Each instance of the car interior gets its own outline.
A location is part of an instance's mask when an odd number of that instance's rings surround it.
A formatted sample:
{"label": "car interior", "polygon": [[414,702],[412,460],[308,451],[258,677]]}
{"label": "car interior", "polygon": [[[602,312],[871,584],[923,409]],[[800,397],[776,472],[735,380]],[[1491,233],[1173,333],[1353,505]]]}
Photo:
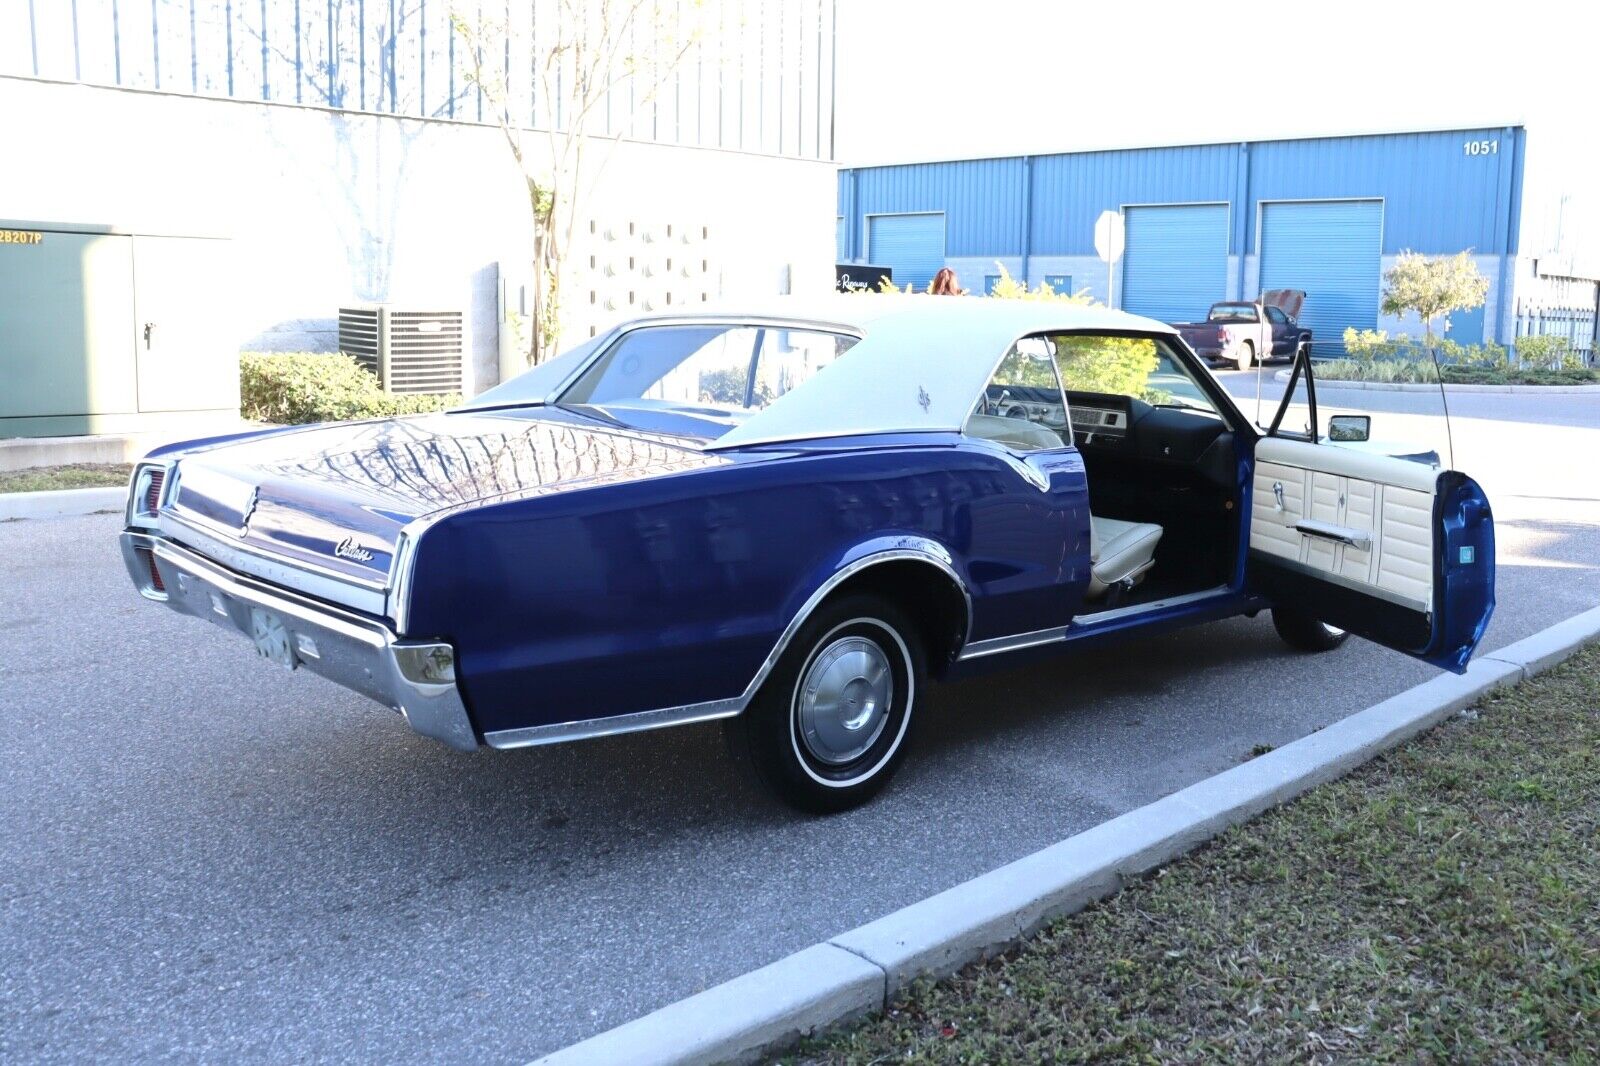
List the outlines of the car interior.
{"label": "car interior", "polygon": [[967,424],[966,432],[1020,453],[1064,447],[1069,432],[1085,463],[1091,506],[1091,577],[1086,594],[1096,610],[1113,610],[1215,588],[1231,580],[1240,529],[1235,435],[1195,372],[1163,339],[1145,336],[1076,334],[1025,338],[1003,359]]}

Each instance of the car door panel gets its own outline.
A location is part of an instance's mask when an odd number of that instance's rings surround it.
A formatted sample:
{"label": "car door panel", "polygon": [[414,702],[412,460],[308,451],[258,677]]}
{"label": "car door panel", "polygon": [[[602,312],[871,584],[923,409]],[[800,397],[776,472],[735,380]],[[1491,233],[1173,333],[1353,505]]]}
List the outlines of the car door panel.
{"label": "car door panel", "polygon": [[1423,464],[1310,441],[1268,437],[1257,442],[1249,541],[1251,582],[1280,602],[1297,605],[1323,620],[1450,669],[1463,669],[1493,608],[1493,526],[1487,500],[1470,478]]}

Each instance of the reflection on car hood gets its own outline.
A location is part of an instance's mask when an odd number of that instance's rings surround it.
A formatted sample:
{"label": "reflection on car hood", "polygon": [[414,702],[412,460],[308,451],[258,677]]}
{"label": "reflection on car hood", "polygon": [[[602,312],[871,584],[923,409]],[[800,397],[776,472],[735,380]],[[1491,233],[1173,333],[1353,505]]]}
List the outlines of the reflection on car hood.
{"label": "reflection on car hood", "polygon": [[554,493],[673,473],[731,461],[703,453],[682,440],[602,427],[556,410],[441,414],[372,422],[315,426],[179,453],[171,515],[211,535],[369,580],[387,574],[400,529],[415,518],[485,501]]}

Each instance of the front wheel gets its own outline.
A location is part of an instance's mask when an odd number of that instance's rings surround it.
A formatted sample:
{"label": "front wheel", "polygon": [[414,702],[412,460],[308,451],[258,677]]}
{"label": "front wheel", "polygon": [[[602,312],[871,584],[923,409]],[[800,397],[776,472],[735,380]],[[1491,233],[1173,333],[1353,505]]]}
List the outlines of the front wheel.
{"label": "front wheel", "polygon": [[1295,649],[1310,652],[1323,652],[1335,649],[1344,643],[1349,635],[1346,631],[1327,624],[1293,608],[1277,606],[1272,609],[1273,624],[1281,639]]}
{"label": "front wheel", "polygon": [[802,626],[744,713],[724,724],[733,750],[751,764],[760,780],[783,801],[800,810],[820,814],[843,811],[864,803],[884,787],[903,759],[911,725],[926,675],[925,654],[915,626],[894,604],[875,596],[849,595],[823,605]]}

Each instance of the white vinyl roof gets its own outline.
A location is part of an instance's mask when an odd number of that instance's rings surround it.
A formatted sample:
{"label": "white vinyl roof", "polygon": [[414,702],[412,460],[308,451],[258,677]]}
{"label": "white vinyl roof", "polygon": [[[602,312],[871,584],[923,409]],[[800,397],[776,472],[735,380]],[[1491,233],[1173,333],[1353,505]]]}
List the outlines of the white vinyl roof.
{"label": "white vinyl roof", "polygon": [[[690,311],[647,315],[621,324],[623,330],[660,324],[768,322],[847,332],[863,339],[818,373],[705,446],[713,450],[808,439],[891,432],[959,431],[1001,358],[1020,337],[1045,332],[1112,330],[1174,334],[1170,325],[1102,307],[1056,302],[869,293],[797,297],[778,297],[701,305]],[[475,398],[465,409],[529,403],[554,403],[573,378],[615,334],[610,331]]]}
{"label": "white vinyl roof", "polygon": [[1055,302],[853,293],[814,300],[778,299],[710,312],[720,317],[772,317],[846,327],[864,338],[839,359],[708,445],[713,450],[815,438],[891,432],[959,431],[999,361],[1018,339],[1035,333],[1095,330],[1139,331],[1172,334],[1171,326],[1108,308]]}

